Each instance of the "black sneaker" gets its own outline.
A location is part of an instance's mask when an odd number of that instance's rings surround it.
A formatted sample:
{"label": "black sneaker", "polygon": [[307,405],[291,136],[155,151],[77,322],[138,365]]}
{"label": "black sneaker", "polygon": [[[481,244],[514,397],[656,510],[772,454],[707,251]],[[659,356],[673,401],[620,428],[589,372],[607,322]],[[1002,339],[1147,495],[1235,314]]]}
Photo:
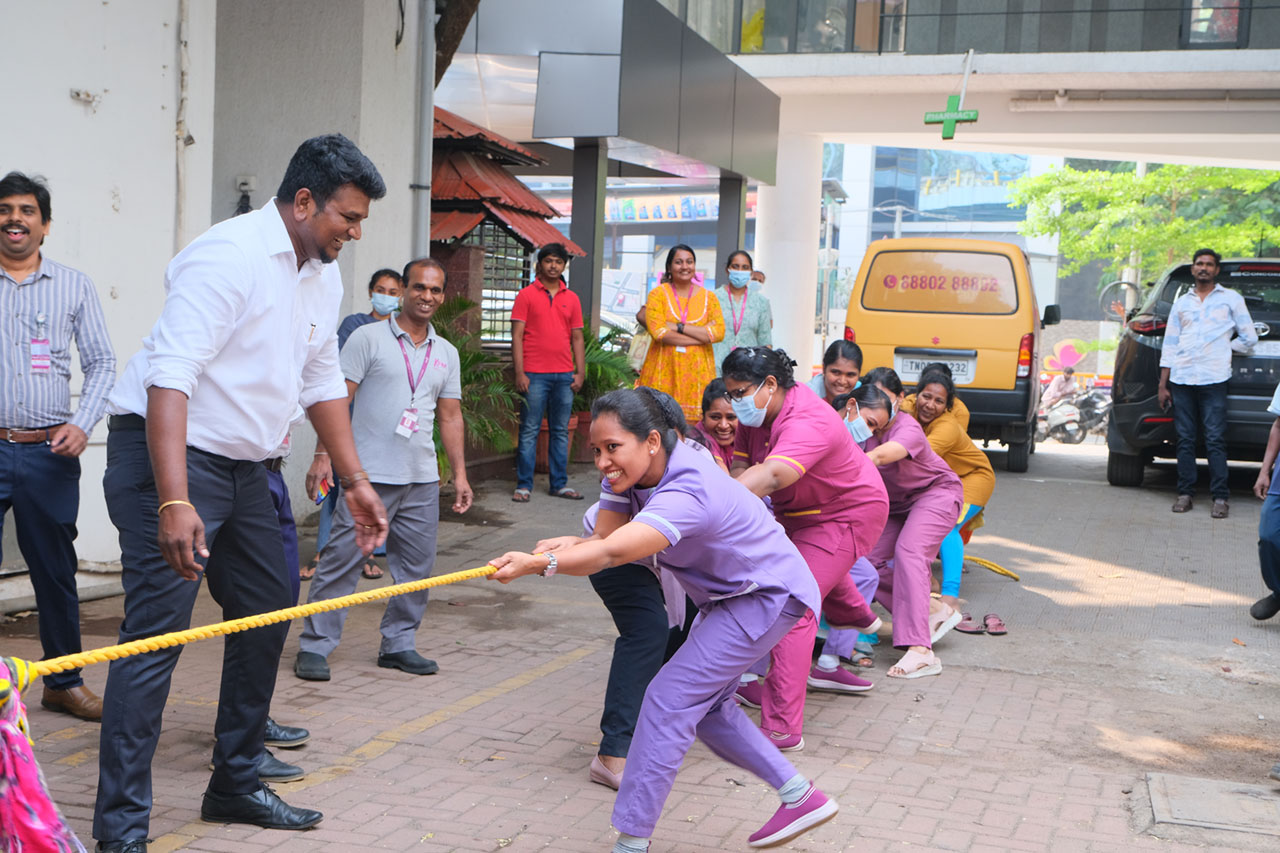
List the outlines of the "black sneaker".
{"label": "black sneaker", "polygon": [[275,747],[289,749],[299,747],[309,741],[310,735],[308,729],[281,725],[269,717],[267,721],[264,738],[265,745]]}
{"label": "black sneaker", "polygon": [[436,674],[439,670],[438,664],[434,661],[424,657],[414,650],[409,650],[401,652],[384,654],[379,654],[377,661],[378,667],[399,669],[410,674],[421,675],[429,675]]}
{"label": "black sneaker", "polygon": [[1269,619],[1280,613],[1280,597],[1275,592],[1253,603],[1250,609],[1250,615],[1256,620],[1261,621]]}

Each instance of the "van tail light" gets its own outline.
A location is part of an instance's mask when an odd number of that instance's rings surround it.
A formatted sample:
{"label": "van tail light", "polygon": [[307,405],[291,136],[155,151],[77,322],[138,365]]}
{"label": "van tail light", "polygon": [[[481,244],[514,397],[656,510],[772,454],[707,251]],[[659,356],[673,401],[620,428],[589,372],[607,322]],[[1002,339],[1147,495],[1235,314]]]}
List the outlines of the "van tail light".
{"label": "van tail light", "polygon": [[844,340],[852,343],[856,343],[856,334],[852,327],[845,326],[844,331]]}
{"label": "van tail light", "polygon": [[1016,376],[1019,378],[1025,378],[1030,376],[1031,372],[1033,355],[1034,337],[1032,334],[1027,334],[1021,337],[1019,348],[1017,370]]}
{"label": "van tail light", "polygon": [[1147,335],[1154,335],[1159,336],[1164,334],[1167,326],[1167,322],[1151,314],[1142,314],[1133,318],[1128,324],[1129,329],[1136,333]]}

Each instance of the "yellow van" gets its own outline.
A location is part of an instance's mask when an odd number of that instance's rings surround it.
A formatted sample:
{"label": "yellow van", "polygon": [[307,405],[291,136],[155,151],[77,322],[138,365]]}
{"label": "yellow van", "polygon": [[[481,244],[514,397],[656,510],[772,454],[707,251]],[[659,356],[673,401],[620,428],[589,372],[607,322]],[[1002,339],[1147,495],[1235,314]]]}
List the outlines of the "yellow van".
{"label": "yellow van", "polygon": [[1006,469],[1016,472],[1026,471],[1031,451],[1039,392],[1038,371],[1040,329],[1060,321],[1059,305],[1049,305],[1040,315],[1024,250],[1010,243],[956,238],[905,238],[877,240],[868,247],[851,294],[844,337],[860,345],[864,358],[863,373],[877,366],[893,366],[905,385],[913,386],[925,364],[944,361],[951,369],[958,392],[971,414],[969,434],[985,443],[995,439],[1008,446]]}

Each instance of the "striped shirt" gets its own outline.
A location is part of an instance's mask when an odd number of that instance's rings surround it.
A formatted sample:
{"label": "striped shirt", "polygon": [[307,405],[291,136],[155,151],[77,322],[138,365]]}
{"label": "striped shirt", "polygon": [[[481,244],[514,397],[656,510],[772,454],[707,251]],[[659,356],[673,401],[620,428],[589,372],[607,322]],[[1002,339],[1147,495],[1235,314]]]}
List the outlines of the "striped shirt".
{"label": "striped shirt", "polygon": [[[20,283],[0,268],[0,428],[41,428],[68,421],[89,434],[102,416],[108,395],[115,381],[116,360],[95,286],[85,274],[42,257],[38,271]],[[84,378],[77,411],[70,410],[71,344],[74,340]],[[33,371],[32,341],[45,339],[49,342],[49,368]]]}

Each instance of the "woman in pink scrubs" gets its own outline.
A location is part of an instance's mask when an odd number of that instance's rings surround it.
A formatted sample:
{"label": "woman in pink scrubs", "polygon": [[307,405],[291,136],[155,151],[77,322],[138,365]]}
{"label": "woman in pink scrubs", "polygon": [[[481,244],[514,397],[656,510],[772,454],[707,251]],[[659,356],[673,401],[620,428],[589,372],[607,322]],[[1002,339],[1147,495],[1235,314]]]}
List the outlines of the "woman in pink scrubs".
{"label": "woman in pink scrubs", "polygon": [[727,472],[732,464],[734,446],[737,427],[737,418],[725,395],[725,386],[722,379],[716,378],[707,385],[704,391],[702,401],[702,419],[690,428],[701,436],[705,445],[714,455]]}
{"label": "woman in pink scrubs", "polygon": [[782,803],[773,817],[747,839],[750,847],[765,847],[783,843],[832,817],[839,807],[791,765],[753,724],[732,698],[741,674],[790,630],[819,600],[817,587],[802,558],[758,498],[723,475],[710,457],[679,442],[656,399],[644,388],[613,391],[597,399],[592,408],[591,438],[597,468],[604,476],[595,531],[590,537],[561,537],[537,543],[534,554],[510,552],[490,561],[499,570],[491,577],[505,583],[527,574],[591,575],[611,566],[638,563],[656,555],[662,566],[675,574],[699,612],[686,641],[654,677],[645,694],[611,820],[621,834],[613,853],[644,853],[677,771],[696,735],[719,757],[750,771],[778,790]]}
{"label": "woman in pink scrubs", "polygon": [[869,558],[881,576],[876,599],[893,614],[893,646],[909,650],[887,673],[890,677],[915,678],[941,673],[941,663],[932,650],[935,635],[940,636],[953,616],[960,616],[948,607],[937,616],[931,615],[930,566],[943,539],[955,525],[964,496],[960,480],[941,457],[933,451],[919,423],[910,414],[898,413],[889,396],[876,384],[867,384],[835,402],[844,409],[846,422],[863,421],[853,432],[870,435],[864,442],[867,456],[879,470],[889,496],[889,518]]}
{"label": "woman in pink scrubs", "polygon": [[[857,447],[835,410],[794,378],[793,364],[784,351],[750,346],[730,352],[722,366],[726,390],[739,421],[732,475],[755,494],[770,497],[774,514],[804,558],[822,594],[821,609],[830,625],[873,633],[880,624],[850,576],[850,566],[871,549],[884,525],[889,506],[884,484],[865,454]],[[811,671],[810,663],[818,620],[810,610],[773,650],[762,697],[762,727],[782,751],[803,749],[803,717],[806,686],[816,680],[825,689],[858,693],[872,685],[836,665],[832,671]]]}

